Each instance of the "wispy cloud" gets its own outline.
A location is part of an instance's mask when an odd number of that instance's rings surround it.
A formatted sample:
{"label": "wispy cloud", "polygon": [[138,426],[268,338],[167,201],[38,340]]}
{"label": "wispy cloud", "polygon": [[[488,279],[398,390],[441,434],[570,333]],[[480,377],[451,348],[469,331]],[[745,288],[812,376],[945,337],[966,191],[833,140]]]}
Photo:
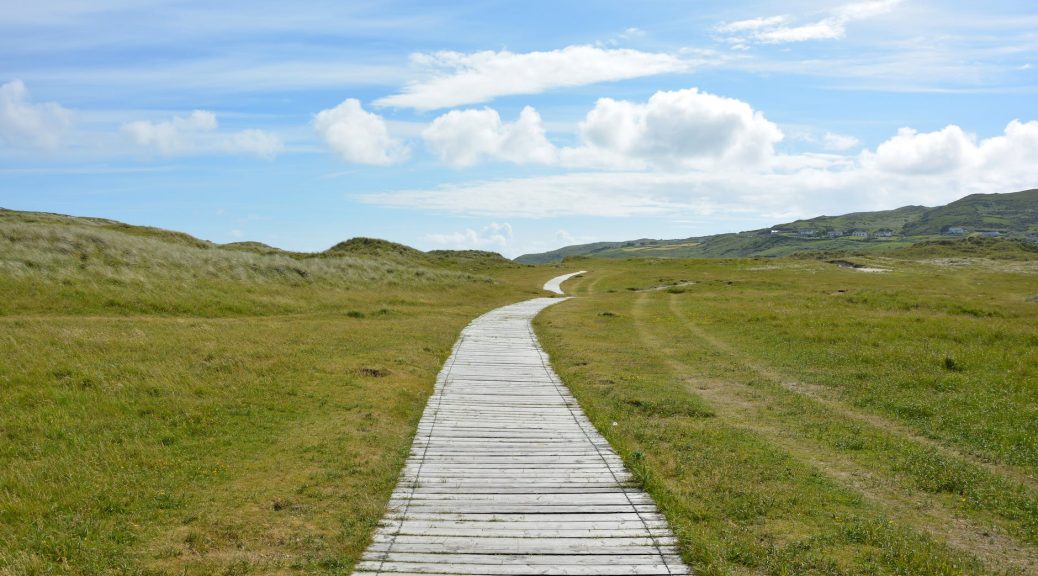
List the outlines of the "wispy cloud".
{"label": "wispy cloud", "polygon": [[255,155],[262,158],[271,159],[283,150],[283,144],[277,136],[271,133],[255,129],[246,130],[233,133],[222,133],[218,131],[218,123],[215,113],[203,110],[196,110],[185,116],[174,116],[166,120],[152,121],[143,120],[124,123],[123,132],[141,149],[166,156],[223,153]]}
{"label": "wispy cloud", "polygon": [[815,21],[798,23],[798,19],[788,15],[767,16],[719,24],[714,30],[726,36],[729,42],[736,45],[744,45],[748,43],[759,43],[772,44],[818,40],[827,40],[843,38],[846,34],[846,26],[850,23],[892,12],[902,0],[875,0],[846,4],[830,11],[829,15]]}
{"label": "wispy cloud", "polygon": [[424,240],[438,246],[459,249],[483,249],[508,250],[511,244],[513,236],[512,226],[508,223],[492,222],[478,231],[468,227],[463,231],[447,233],[436,233],[424,235]]}
{"label": "wispy cloud", "polygon": [[830,132],[826,132],[823,136],[823,145],[827,150],[844,151],[851,149],[859,145],[860,141],[856,137],[840,134]]}
{"label": "wispy cloud", "polygon": [[467,53],[445,51],[412,54],[412,62],[419,73],[427,77],[407,84],[400,93],[377,99],[375,105],[430,110],[486,102],[501,96],[540,93],[551,89],[580,86],[610,81],[624,80],[690,70],[696,63],[673,54],[646,52],[630,49],[608,49],[587,45],[573,45],[561,49],[520,53],[505,51],[486,51]]}

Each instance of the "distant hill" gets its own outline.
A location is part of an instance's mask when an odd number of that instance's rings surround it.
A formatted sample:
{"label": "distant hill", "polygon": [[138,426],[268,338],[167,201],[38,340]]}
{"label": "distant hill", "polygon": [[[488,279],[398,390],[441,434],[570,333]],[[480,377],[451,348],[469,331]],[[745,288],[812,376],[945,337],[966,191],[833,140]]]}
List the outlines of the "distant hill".
{"label": "distant hill", "polygon": [[145,226],[138,226],[101,218],[72,216],[41,212],[11,210],[0,208],[0,239],[32,244],[43,254],[48,251],[68,251],[104,257],[116,263],[119,259],[108,252],[122,255],[136,250],[139,246],[132,243],[133,239],[161,244],[150,244],[152,253],[162,245],[211,252],[242,253],[291,259],[296,261],[356,258],[367,260],[389,262],[396,266],[419,268],[439,268],[460,271],[475,271],[498,267],[516,267],[520,265],[494,252],[471,250],[437,250],[424,252],[402,244],[380,239],[357,237],[341,242],[322,252],[313,253],[288,251],[255,241],[245,241],[221,244],[197,238],[186,233]]}
{"label": "distant hill", "polygon": [[1002,194],[973,194],[940,207],[906,206],[892,210],[854,213],[837,216],[823,216],[777,225],[766,229],[673,240],[644,239],[568,246],[550,252],[521,255],[515,261],[527,264],[540,264],[560,261],[565,258],[579,256],[606,258],[662,257],[667,258],[713,258],[759,256],[781,256],[804,252],[843,251],[871,252],[903,248],[919,243],[986,235],[1029,241],[1038,239],[1038,188],[1019,192]]}
{"label": "distant hill", "polygon": [[421,251],[405,245],[385,240],[362,237],[356,237],[337,244],[327,250],[322,254],[331,255],[362,255],[366,256],[414,258],[422,255]]}

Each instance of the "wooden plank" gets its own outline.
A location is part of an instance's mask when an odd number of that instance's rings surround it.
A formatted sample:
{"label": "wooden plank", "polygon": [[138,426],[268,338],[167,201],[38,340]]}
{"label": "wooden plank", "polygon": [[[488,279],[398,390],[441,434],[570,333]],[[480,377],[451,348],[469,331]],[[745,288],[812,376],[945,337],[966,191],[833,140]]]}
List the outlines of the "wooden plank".
{"label": "wooden plank", "polygon": [[[420,421],[410,455],[373,540],[355,571],[359,574],[455,574],[478,575],[541,574],[689,574],[676,552],[676,540],[649,496],[636,487],[630,474],[602,436],[596,431],[550,366],[529,325],[539,310],[563,300],[540,298],[500,308],[473,321],[463,332],[439,376],[433,393]],[[548,283],[557,288],[565,276]]]}

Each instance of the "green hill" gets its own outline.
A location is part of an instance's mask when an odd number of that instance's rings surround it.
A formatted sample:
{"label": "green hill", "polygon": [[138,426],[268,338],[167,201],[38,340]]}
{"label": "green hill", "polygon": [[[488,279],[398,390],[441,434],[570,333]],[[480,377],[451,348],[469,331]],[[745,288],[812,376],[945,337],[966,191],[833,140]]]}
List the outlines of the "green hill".
{"label": "green hill", "polygon": [[385,257],[421,258],[422,252],[405,245],[385,240],[362,237],[355,237],[335,245],[324,252],[325,255],[357,255]]}
{"label": "green hill", "polygon": [[721,258],[754,256],[775,257],[807,252],[851,251],[856,252],[874,252],[905,248],[916,243],[990,234],[1009,239],[1033,241],[1038,237],[1038,188],[1019,192],[1002,194],[973,194],[941,207],[907,206],[888,211],[861,212],[835,216],[823,216],[786,223],[759,230],[671,240],[644,239],[619,242],[606,242],[569,246],[545,253],[521,255],[515,261],[527,264],[558,262],[567,257],[626,258],[649,257],[676,258]]}
{"label": "green hill", "polygon": [[1007,231],[1013,233],[1038,233],[1038,188],[1010,194],[976,194],[968,196],[944,206],[931,209],[926,212],[917,220],[905,225],[904,233],[909,235],[940,234],[952,226],[963,226],[970,230],[990,229]]}

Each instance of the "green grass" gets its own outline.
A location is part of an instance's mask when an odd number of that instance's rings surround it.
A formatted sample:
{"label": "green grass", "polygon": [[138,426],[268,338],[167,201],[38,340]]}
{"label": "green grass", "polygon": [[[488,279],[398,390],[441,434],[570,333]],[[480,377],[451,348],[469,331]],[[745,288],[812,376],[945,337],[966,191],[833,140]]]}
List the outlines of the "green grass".
{"label": "green grass", "polygon": [[485,310],[542,294],[538,288],[551,276],[581,268],[590,272],[566,283],[580,297],[546,310],[535,326],[562,378],[671,521],[685,557],[700,574],[1024,574],[1038,572],[1038,339],[1038,263],[1028,246],[975,240],[919,246],[890,256],[838,256],[892,272],[870,274],[834,266],[836,255],[758,260],[582,260],[557,268],[517,266],[486,252],[419,252],[385,241],[359,239],[318,254],[291,253],[253,243],[220,246],[177,233],[102,220],[0,211],[0,504],[0,574],[349,574],[382,514],[436,375],[463,325]]}
{"label": "green grass", "polygon": [[1038,556],[1038,339],[1038,306],[1031,299],[1038,270],[1015,261],[998,266],[953,267],[901,259],[862,260],[895,271],[870,275],[812,259],[710,261],[646,260],[573,262],[590,272],[566,286],[582,297],[545,311],[536,327],[557,369],[589,415],[643,480],[677,530],[686,559],[702,574],[935,574],[1032,573]]}
{"label": "green grass", "polygon": [[541,294],[538,288],[555,270],[522,268],[478,254],[386,258],[376,255],[298,255],[238,246],[226,248],[176,234],[48,215],[5,212],[0,219],[0,504],[0,574],[347,574],[367,543],[395,483],[432,384],[460,329],[475,316],[494,307]]}

